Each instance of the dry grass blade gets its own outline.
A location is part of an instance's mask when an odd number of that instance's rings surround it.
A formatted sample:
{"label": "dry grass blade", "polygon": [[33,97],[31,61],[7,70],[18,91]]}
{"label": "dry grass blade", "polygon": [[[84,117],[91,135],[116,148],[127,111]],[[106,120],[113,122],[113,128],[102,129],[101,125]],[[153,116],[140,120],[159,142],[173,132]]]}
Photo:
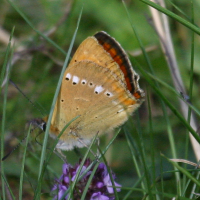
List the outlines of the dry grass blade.
{"label": "dry grass blade", "polygon": [[193,162],[183,159],[169,159],[174,162],[178,162],[188,164],[194,166],[198,168],[200,168],[199,164],[197,164]]}
{"label": "dry grass blade", "polygon": [[[186,95],[186,91],[180,73],[176,59],[172,41],[169,27],[168,20],[166,15],[162,14],[155,9],[151,7],[150,6],[150,11],[151,11],[155,29],[158,34],[162,48],[163,51],[166,57],[166,60],[168,64],[173,81],[174,87],[175,85],[176,90]],[[200,160],[200,148],[199,144],[194,137],[190,134],[190,138],[197,161],[198,160]],[[188,111],[188,107],[186,103],[183,100],[179,99],[180,107],[181,107],[181,111],[186,120],[187,119]],[[198,127],[195,121],[195,117],[193,113],[192,112],[190,123],[191,127],[196,131]],[[153,0],[152,1],[156,3],[157,3],[158,1],[161,6],[165,7],[164,1],[162,0],[157,1]]]}

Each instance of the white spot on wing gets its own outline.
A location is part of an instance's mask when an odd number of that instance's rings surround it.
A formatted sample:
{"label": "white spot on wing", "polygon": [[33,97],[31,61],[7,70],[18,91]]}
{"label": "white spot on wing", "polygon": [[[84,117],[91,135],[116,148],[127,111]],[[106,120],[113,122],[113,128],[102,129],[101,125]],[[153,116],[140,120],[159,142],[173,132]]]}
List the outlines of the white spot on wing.
{"label": "white spot on wing", "polygon": [[100,93],[105,89],[101,86],[96,86],[95,89],[95,93],[99,94]]}
{"label": "white spot on wing", "polygon": [[124,109],[120,109],[120,110],[116,112],[119,113],[123,111],[124,111]]}
{"label": "white spot on wing", "polygon": [[66,78],[68,80],[72,79],[71,78],[71,74],[69,73],[67,73]]}
{"label": "white spot on wing", "polygon": [[75,76],[73,76],[73,81],[72,82],[76,84],[78,84],[78,83],[80,79],[79,77]]}

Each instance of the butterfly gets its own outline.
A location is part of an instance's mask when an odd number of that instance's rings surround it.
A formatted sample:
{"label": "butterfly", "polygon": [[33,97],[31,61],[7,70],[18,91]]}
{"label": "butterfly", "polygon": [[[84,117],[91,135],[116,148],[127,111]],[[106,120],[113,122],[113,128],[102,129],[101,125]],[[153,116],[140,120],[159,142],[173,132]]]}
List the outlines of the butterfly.
{"label": "butterfly", "polygon": [[[56,148],[63,150],[71,150],[75,147],[81,148],[89,144],[96,134],[101,135],[104,133],[108,133],[125,122],[128,118],[141,104],[144,100],[145,93],[140,88],[138,82],[139,76],[133,69],[130,61],[126,53],[117,41],[106,33],[101,31],[83,41],[78,48],[70,62],[64,74],[59,94],[56,102],[51,121],[50,132],[50,136],[57,137],[66,125],[68,123],[74,118],[78,116],[65,130],[61,136]],[[47,117],[43,120],[47,122]]]}

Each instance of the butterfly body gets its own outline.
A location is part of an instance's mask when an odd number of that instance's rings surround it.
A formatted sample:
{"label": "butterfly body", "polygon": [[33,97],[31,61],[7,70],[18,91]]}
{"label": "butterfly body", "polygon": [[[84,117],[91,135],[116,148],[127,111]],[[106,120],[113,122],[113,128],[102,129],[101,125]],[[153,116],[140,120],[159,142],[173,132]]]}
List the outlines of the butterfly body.
{"label": "butterfly body", "polygon": [[[135,110],[139,107],[143,100],[144,95],[143,91],[139,88],[138,81],[139,77],[132,69],[129,61],[125,53],[116,41],[104,32],[98,32],[96,37],[88,37],[79,47],[64,74],[60,90],[54,110],[52,119],[51,121],[50,134],[56,137],[71,120],[79,115],[79,117],[69,125],[61,136],[57,148],[64,150],[70,150],[76,147],[82,147],[89,144],[92,138],[98,133],[98,135],[110,132],[115,128],[123,124],[133,112]],[[122,70],[126,70],[127,75]],[[102,39],[104,43],[102,44]]]}

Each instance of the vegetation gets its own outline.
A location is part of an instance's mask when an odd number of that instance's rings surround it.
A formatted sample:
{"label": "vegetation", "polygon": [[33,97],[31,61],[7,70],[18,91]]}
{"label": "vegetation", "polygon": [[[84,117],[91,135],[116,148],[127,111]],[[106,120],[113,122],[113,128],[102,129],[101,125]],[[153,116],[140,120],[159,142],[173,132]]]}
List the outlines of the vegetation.
{"label": "vegetation", "polygon": [[[1,118],[1,159],[9,152],[28,134],[28,139],[22,142],[19,147],[6,159],[1,164],[0,199],[52,199],[51,191],[55,183],[55,179],[61,177],[63,161],[53,152],[55,141],[44,134],[37,128],[33,131],[29,129],[28,122],[36,118],[42,118],[50,113],[52,103],[62,69],[68,59],[67,53],[73,43],[71,56],[83,40],[101,30],[105,31],[119,42],[128,53],[135,70],[140,76],[140,85],[146,94],[145,101],[141,106],[121,129],[112,134],[101,136],[99,146],[102,153],[109,144],[108,152],[99,160],[106,164],[116,175],[116,182],[122,185],[120,193],[115,192],[116,199],[199,199],[200,187],[198,167],[200,156],[199,141],[199,104],[200,48],[199,41],[200,5],[198,1],[179,0],[165,0],[165,7],[162,0],[160,0],[161,6],[149,0],[126,1],[114,0],[99,0],[91,1],[87,0],[27,1],[18,0],[14,1],[1,1],[0,12],[0,34],[1,96],[0,100]],[[96,159],[87,147],[76,151],[63,152],[67,157],[67,161],[72,165],[78,163],[80,158],[84,159],[89,158],[96,164]],[[30,100],[23,96],[19,90],[9,81],[9,77]],[[92,151],[97,152],[97,145],[94,140]],[[184,164],[189,161],[194,163]]]}

